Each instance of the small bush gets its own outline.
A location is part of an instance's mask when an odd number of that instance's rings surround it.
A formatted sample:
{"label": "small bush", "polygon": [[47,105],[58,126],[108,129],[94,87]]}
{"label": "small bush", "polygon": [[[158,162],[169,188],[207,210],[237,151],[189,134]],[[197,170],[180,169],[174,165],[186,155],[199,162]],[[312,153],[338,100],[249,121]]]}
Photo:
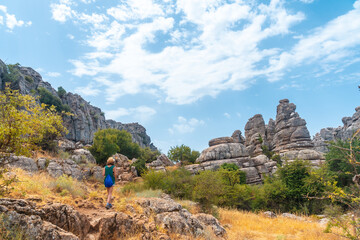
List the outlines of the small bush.
{"label": "small bush", "polygon": [[130,166],[134,166],[136,169],[139,176],[142,176],[145,172],[146,174],[147,168],[145,164],[145,160],[141,159],[139,159]]}
{"label": "small bush", "polygon": [[26,81],[30,83],[33,83],[34,81],[32,77],[27,75],[26,74],[25,79]]}
{"label": "small bush", "polygon": [[86,193],[86,191],[82,188],[80,183],[72,178],[71,176],[63,175],[62,176],[58,178],[53,182],[50,183],[50,186],[55,192],[60,193],[61,196],[65,196],[69,194],[70,194],[74,197],[85,197]]}
{"label": "small bush", "polygon": [[58,89],[57,94],[58,92],[59,97],[62,98],[66,93],[65,89],[63,87],[59,86]]}
{"label": "small bush", "polygon": [[70,158],[70,154],[68,152],[60,151],[59,152],[58,157],[63,160],[69,159]]}

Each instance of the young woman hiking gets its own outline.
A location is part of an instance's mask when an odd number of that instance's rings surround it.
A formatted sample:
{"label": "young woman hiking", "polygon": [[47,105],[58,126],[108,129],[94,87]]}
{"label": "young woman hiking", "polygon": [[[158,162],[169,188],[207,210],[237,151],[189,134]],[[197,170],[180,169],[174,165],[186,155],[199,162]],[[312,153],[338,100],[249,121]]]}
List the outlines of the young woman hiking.
{"label": "young woman hiking", "polygon": [[103,172],[102,173],[104,177],[104,184],[107,190],[107,200],[106,209],[110,209],[112,206],[111,202],[112,200],[112,193],[114,186],[116,177],[117,177],[116,169],[114,165],[114,160],[111,156],[110,158],[108,158],[106,166],[103,168]]}

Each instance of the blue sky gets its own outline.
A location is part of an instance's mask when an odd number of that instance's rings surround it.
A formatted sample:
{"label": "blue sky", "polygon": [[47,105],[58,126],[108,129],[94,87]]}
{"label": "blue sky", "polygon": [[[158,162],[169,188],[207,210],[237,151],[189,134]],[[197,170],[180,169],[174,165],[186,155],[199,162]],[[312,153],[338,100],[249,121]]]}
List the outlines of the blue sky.
{"label": "blue sky", "polygon": [[170,146],[185,144],[198,151],[205,149],[209,140],[216,137],[230,136],[236,128],[243,132],[247,119],[260,112],[266,121],[276,116],[276,107],[280,99],[287,98],[296,105],[300,116],[306,120],[308,128],[312,136],[322,128],[342,126],[341,117],[352,115],[359,104],[360,93],[357,88],[360,83],[360,0],[177,0],[130,0],[126,1],[74,0],[14,0],[8,1],[0,0],[0,58],[7,63],[17,63],[34,68],[55,88],[62,86],[68,91],[78,93],[85,99],[103,110],[107,119],[113,119],[124,123],[138,122],[144,126],[156,146],[166,153]]}

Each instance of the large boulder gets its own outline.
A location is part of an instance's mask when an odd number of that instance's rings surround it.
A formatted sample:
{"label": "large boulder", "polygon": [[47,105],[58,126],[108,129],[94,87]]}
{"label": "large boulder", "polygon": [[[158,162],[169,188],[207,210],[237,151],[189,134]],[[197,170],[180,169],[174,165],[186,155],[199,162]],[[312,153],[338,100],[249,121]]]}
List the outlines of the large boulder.
{"label": "large boulder", "polygon": [[14,155],[10,157],[9,161],[10,162],[6,165],[10,167],[20,168],[26,171],[33,172],[34,172],[38,171],[38,167],[35,161],[31,158],[29,158],[21,156],[14,156]]}
{"label": "large boulder", "polygon": [[86,164],[96,164],[96,161],[92,154],[91,154],[89,150],[83,149],[77,149],[73,151],[73,155],[69,158],[71,159],[77,163]]}
{"label": "large boulder", "polygon": [[209,147],[225,143],[234,143],[234,138],[230,137],[218,137],[220,138],[215,138],[210,140],[208,144],[209,144]]}
{"label": "large boulder", "polygon": [[61,204],[51,204],[41,208],[44,212],[43,219],[61,228],[78,236],[83,240],[90,230],[90,225],[89,221],[85,215],[81,214],[73,208],[67,205]]}
{"label": "large boulder", "polygon": [[249,154],[247,150],[243,144],[237,143],[230,143],[226,144],[224,143],[222,144],[216,145],[203,150],[199,157],[196,161],[196,163],[200,163],[213,160],[218,160],[236,158],[249,156]]}
{"label": "large boulder", "polygon": [[66,160],[50,160],[49,164],[46,170],[49,174],[51,176],[55,178],[59,177],[63,175],[67,175],[72,177],[78,180],[82,180],[84,177],[84,173],[79,166],[72,160],[68,159]]}

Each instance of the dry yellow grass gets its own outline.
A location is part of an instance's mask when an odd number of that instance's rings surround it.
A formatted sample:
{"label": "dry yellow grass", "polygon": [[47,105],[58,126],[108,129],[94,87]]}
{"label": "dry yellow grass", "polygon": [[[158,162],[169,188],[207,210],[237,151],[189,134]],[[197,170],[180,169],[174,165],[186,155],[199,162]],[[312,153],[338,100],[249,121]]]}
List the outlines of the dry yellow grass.
{"label": "dry yellow grass", "polygon": [[322,226],[316,222],[310,222],[291,219],[283,217],[279,217],[271,219],[259,214],[235,210],[219,209],[220,217],[220,221],[223,225],[227,224],[231,227],[227,231],[229,240],[247,239],[266,240],[270,240],[274,239],[279,240],[291,239],[302,240],[336,240],[343,239],[334,234],[324,233],[324,226]]}
{"label": "dry yellow grass", "polygon": [[[230,226],[227,230],[229,240],[247,239],[266,240],[274,239],[277,240],[287,240],[291,239],[300,240],[328,240],[343,239],[336,235],[324,232],[325,227],[315,222],[309,222],[280,217],[273,219],[268,218],[262,215],[243,211],[223,209],[219,208],[220,224]],[[12,184],[13,189],[9,197],[14,198],[38,198],[43,201],[39,204],[44,204],[50,201],[68,204],[76,207],[80,203],[85,201],[93,203],[96,208],[103,209],[106,196],[106,190],[102,184],[98,182],[93,183],[85,182],[76,182],[76,184],[81,184],[84,188],[86,193],[84,197],[74,197],[68,192],[58,192],[51,186],[56,180],[45,173],[30,174],[20,169],[15,169],[11,171],[16,174],[19,181]],[[116,185],[113,193],[115,209],[119,211],[128,212],[127,205],[130,205],[140,212],[139,206],[134,202],[140,197],[155,197],[159,196],[160,192],[147,190],[142,193],[128,192],[125,193],[121,190],[123,186]],[[198,207],[194,202],[183,200],[175,200],[195,215],[200,211]],[[214,239],[212,235],[208,235],[203,238],[188,238],[191,239]],[[182,239],[174,234],[172,239]]]}

